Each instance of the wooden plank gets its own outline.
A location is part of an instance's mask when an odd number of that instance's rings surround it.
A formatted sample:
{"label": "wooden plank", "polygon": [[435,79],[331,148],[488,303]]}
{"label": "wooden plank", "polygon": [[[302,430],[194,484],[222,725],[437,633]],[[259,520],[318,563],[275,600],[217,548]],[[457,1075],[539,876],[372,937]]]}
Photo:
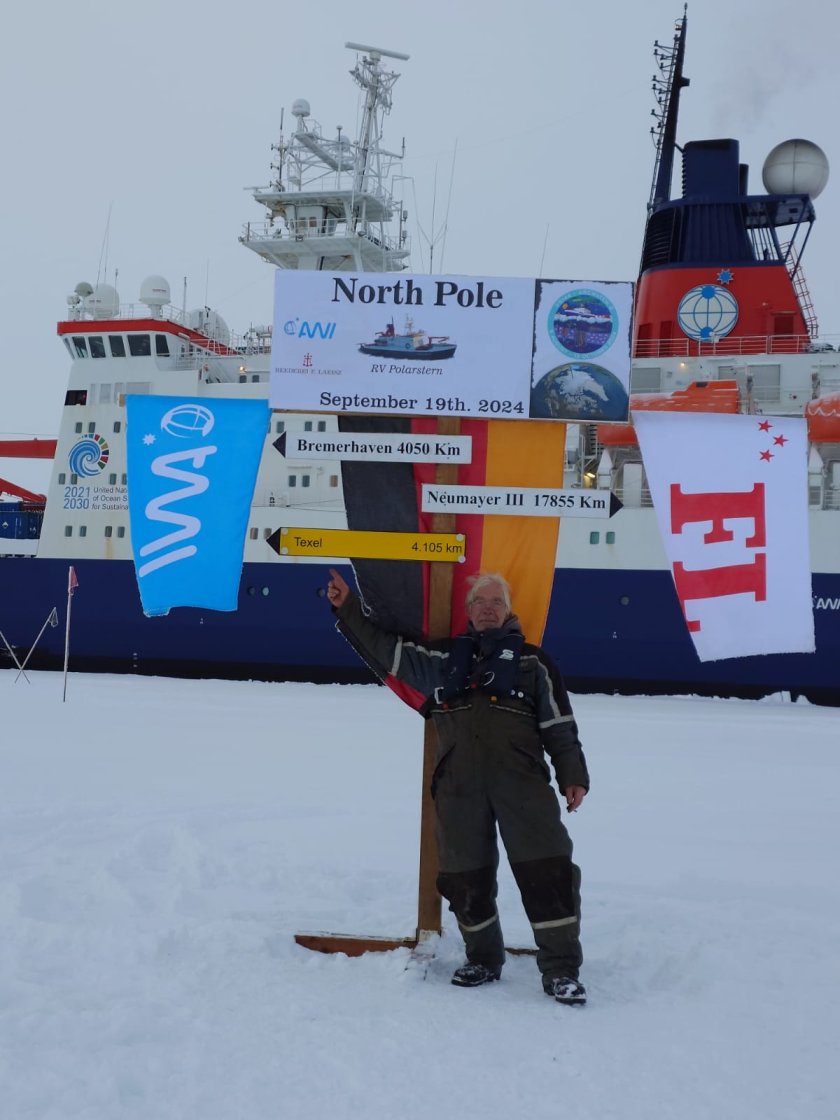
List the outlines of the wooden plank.
{"label": "wooden plank", "polygon": [[339,935],[325,933],[313,934],[295,934],[296,943],[307,949],[323,953],[343,953],[350,957],[356,957],[368,952],[379,952],[402,948],[415,948],[416,938],[391,938],[367,936]]}

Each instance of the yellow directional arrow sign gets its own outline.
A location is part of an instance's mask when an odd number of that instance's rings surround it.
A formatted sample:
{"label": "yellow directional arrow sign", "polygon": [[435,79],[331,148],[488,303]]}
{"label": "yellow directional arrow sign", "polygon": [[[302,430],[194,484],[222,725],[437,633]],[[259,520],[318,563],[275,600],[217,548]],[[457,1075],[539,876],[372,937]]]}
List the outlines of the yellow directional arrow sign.
{"label": "yellow directional arrow sign", "polygon": [[463,534],[407,533],[282,527],[268,538],[268,543],[280,556],[341,557],[375,559],[463,562],[465,558],[465,539]]}

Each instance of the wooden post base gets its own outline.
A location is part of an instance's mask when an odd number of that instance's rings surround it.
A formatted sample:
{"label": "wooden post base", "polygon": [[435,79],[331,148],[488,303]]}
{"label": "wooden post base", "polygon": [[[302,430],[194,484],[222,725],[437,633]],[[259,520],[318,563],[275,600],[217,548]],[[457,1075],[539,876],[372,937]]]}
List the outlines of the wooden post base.
{"label": "wooden post base", "polygon": [[325,933],[295,934],[296,943],[307,949],[323,953],[343,953],[351,957],[356,957],[368,952],[388,951],[400,948],[414,949],[418,941],[415,937],[403,938],[392,938],[368,936],[338,935]]}
{"label": "wooden post base", "polygon": [[[307,949],[323,953],[343,953],[350,957],[357,957],[369,952],[380,952],[403,948],[415,949],[419,943],[417,937],[399,938],[392,938],[369,936],[341,935],[322,933],[300,933],[295,935],[296,943]],[[512,955],[536,955],[536,948],[506,947],[505,952]]]}

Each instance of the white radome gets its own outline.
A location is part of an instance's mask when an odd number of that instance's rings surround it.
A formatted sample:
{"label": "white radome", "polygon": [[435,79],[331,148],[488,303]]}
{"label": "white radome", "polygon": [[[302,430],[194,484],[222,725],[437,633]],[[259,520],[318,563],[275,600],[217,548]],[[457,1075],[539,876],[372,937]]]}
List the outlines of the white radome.
{"label": "white radome", "polygon": [[766,190],[772,194],[800,193],[816,198],[826,186],[829,175],[829,162],[821,148],[813,142],[802,139],[791,139],[778,144],[767,156],[762,171],[763,182]]}

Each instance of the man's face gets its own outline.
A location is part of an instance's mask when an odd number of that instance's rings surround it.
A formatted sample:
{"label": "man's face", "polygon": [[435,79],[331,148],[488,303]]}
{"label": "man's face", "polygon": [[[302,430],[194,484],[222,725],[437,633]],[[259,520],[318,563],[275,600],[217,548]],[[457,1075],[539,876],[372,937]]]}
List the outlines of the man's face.
{"label": "man's face", "polygon": [[472,600],[468,609],[468,617],[475,629],[480,631],[502,627],[508,615],[502,586],[495,580],[482,585]]}

